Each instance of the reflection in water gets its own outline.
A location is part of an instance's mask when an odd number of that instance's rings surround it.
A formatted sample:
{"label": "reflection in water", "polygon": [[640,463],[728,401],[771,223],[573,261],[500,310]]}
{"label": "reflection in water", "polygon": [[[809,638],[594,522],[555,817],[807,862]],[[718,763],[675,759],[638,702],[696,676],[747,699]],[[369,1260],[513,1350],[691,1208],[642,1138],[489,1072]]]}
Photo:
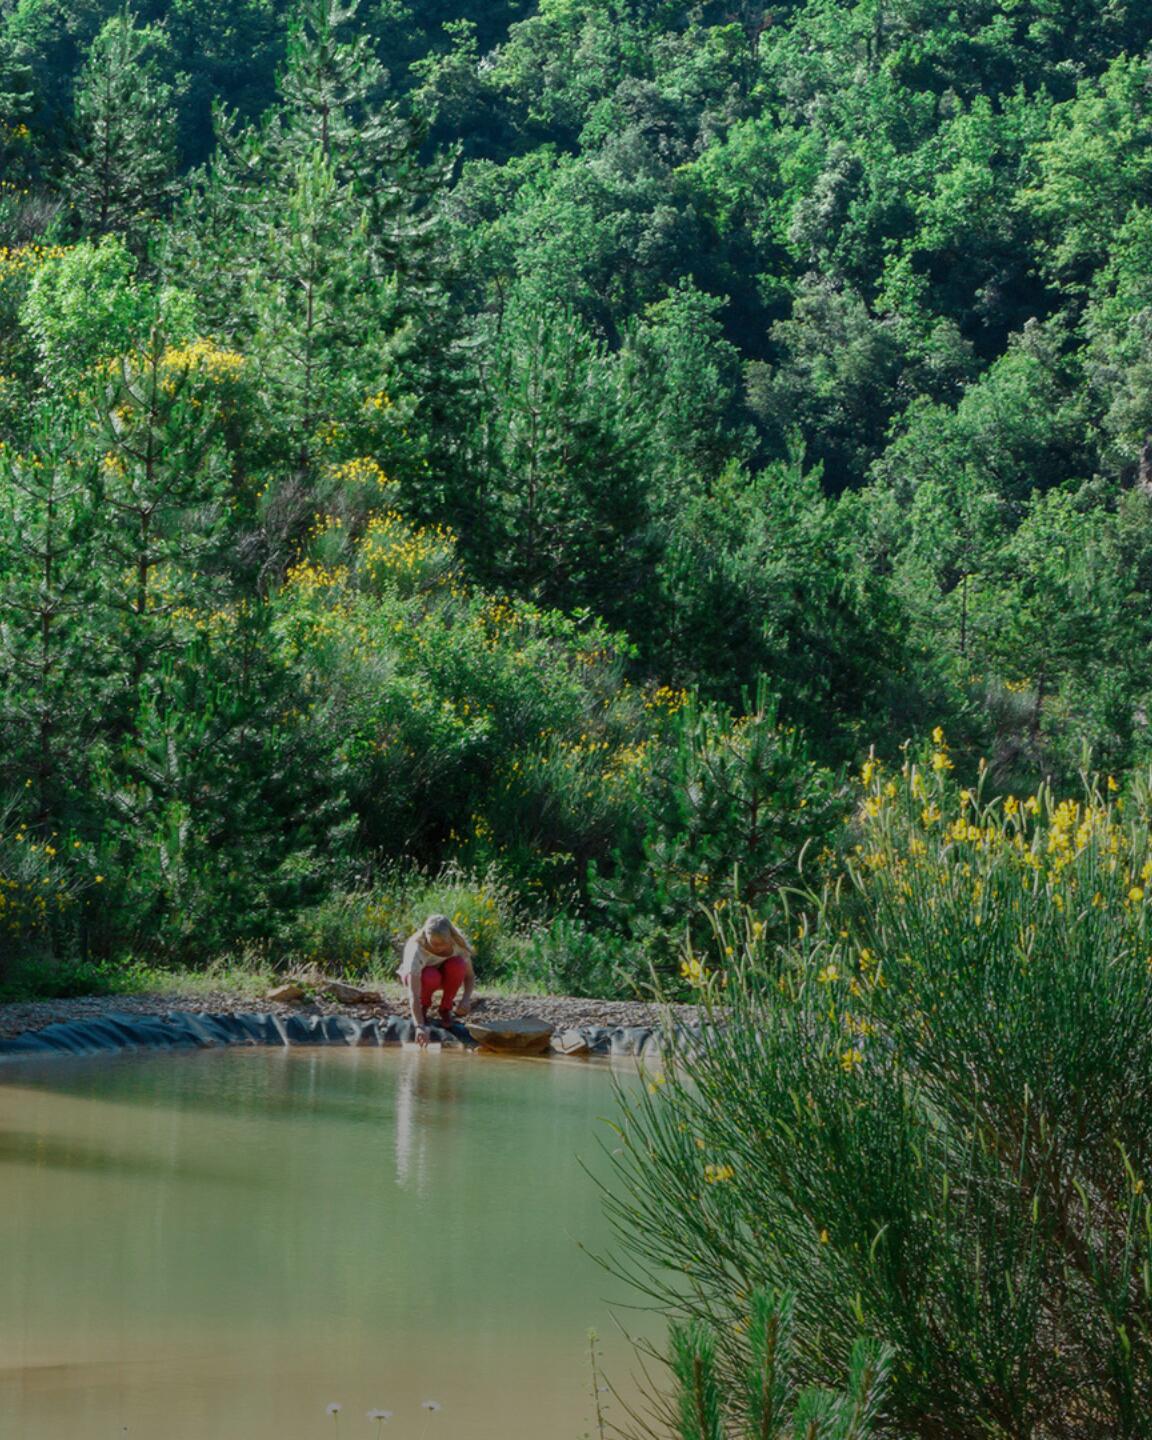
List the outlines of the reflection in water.
{"label": "reflection in water", "polygon": [[[399,1059],[400,1072],[396,1092],[395,1125],[395,1171],[397,1183],[402,1186],[413,1185],[417,1194],[422,1198],[427,1194],[427,1169],[426,1158],[428,1131],[419,1122],[419,1110],[434,1080],[444,1076],[444,1067],[432,1063],[436,1057],[404,1052]],[[457,1102],[454,1094],[439,1097],[450,1103]]]}
{"label": "reflection in water", "polygon": [[[625,1297],[577,1248],[577,1239],[600,1251],[608,1241],[595,1187],[576,1162],[597,1157],[597,1119],[613,1107],[607,1073],[600,1067],[406,1051],[236,1051],[46,1064],[2,1071],[0,1112],[0,1438],[86,1440],[123,1434],[167,1440],[287,1440],[335,1433],[324,1406],[341,1400],[340,1436],[374,1433],[367,1410],[393,1409],[390,1431],[439,1439],[534,1440],[544,1432],[576,1437],[590,1427],[585,1333],[593,1325],[604,1334],[613,1377],[627,1378],[628,1350],[613,1328],[605,1297]],[[419,1411],[425,1397],[443,1402],[438,1414]]]}

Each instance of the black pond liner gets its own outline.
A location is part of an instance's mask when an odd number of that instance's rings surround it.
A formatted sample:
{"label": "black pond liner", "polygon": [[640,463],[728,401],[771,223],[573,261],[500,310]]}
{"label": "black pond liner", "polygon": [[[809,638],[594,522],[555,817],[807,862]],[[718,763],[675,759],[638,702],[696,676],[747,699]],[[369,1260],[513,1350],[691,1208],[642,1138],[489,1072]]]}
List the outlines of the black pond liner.
{"label": "black pond liner", "polygon": [[[186,1050],[238,1046],[268,1046],[275,1047],[332,1045],[382,1047],[414,1041],[415,1029],[412,1020],[397,1016],[362,1021],[341,1014],[203,1013],[175,1012],[164,1015],[141,1015],[111,1012],[101,1017],[54,1024],[0,1042],[0,1057],[83,1056],[135,1050]],[[619,1056],[655,1056],[659,1050],[660,1034],[649,1028],[584,1026],[561,1032],[572,1053]],[[462,1024],[449,1027],[429,1026],[431,1041],[469,1046],[476,1044]]]}

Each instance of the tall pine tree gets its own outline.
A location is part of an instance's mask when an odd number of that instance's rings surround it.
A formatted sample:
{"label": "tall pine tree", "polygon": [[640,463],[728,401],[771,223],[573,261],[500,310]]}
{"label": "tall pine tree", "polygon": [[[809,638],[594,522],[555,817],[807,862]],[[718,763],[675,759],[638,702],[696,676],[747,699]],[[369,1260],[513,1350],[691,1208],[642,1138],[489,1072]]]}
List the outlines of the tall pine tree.
{"label": "tall pine tree", "polygon": [[127,6],[105,24],[94,41],[77,84],[74,115],[75,141],[64,175],[65,190],[85,231],[99,235],[118,232],[138,254],[146,248],[152,222],[166,210],[175,192],[176,154],[175,88],[160,77],[158,59],[166,40],[160,27],[139,25],[136,16]]}

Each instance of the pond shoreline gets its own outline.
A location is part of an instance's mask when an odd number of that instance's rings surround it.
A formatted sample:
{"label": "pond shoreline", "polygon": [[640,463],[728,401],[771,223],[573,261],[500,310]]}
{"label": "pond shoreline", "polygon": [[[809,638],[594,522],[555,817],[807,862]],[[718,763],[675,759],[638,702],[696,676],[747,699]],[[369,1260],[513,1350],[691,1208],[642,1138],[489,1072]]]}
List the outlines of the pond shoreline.
{"label": "pond shoreline", "polygon": [[[286,1020],[291,1017],[344,1017],[361,1023],[409,1014],[402,995],[385,995],[381,1004],[343,1004],[323,998],[297,1003],[276,1002],[255,995],[223,991],[190,992],[175,990],[140,994],[102,995],[0,1003],[0,1040],[11,1040],[56,1024],[73,1024],[101,1020],[112,1014],[162,1018],[175,1012],[221,1015],[251,1014],[256,1011]],[[488,995],[477,993],[473,1015],[487,1019],[534,1015],[561,1030],[590,1027],[659,1029],[663,1015],[660,1007],[641,1001],[609,1001],[570,996]],[[690,1026],[698,1022],[696,1006],[677,1005],[670,1008],[676,1024]]]}

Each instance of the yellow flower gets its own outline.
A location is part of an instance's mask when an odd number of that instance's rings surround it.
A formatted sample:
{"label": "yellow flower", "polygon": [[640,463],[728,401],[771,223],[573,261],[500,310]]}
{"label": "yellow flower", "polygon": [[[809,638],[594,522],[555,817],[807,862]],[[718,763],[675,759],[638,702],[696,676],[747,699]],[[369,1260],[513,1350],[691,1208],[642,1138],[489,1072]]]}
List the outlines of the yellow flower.
{"label": "yellow flower", "polygon": [[840,1062],[841,1066],[846,1073],[851,1073],[854,1068],[862,1063],[863,1057],[863,1052],[859,1049],[854,1047],[848,1049],[843,1052],[840,1058]]}
{"label": "yellow flower", "polygon": [[837,964],[831,963],[822,968],[818,973],[817,979],[819,984],[828,984],[837,981],[840,977],[840,972]]}
{"label": "yellow flower", "polygon": [[1107,788],[1109,792],[1114,793],[1118,791],[1120,787],[1115,779],[1111,774],[1107,778]]}
{"label": "yellow flower", "polygon": [[706,1183],[711,1184],[725,1183],[733,1179],[736,1170],[730,1165],[709,1164],[705,1166],[704,1176]]}
{"label": "yellow flower", "polygon": [[1137,886],[1133,886],[1128,893],[1128,900],[1134,904],[1143,901],[1145,893],[1141,887]]}
{"label": "yellow flower", "polygon": [[934,744],[938,747],[944,747],[944,733],[941,726],[935,726],[932,732],[932,739]]}
{"label": "yellow flower", "polygon": [[942,773],[953,769],[954,765],[951,759],[945,751],[938,750],[933,753],[931,761],[933,770],[938,773]]}

